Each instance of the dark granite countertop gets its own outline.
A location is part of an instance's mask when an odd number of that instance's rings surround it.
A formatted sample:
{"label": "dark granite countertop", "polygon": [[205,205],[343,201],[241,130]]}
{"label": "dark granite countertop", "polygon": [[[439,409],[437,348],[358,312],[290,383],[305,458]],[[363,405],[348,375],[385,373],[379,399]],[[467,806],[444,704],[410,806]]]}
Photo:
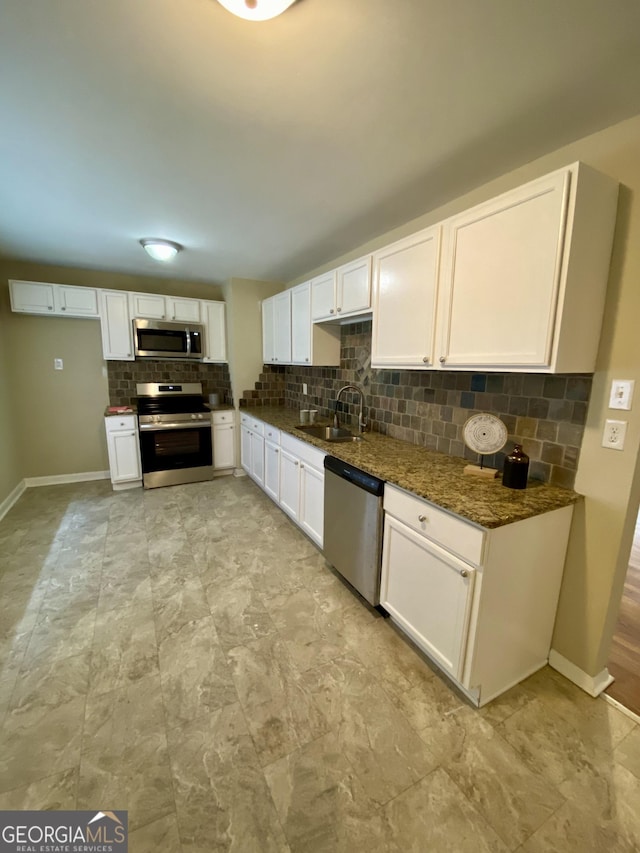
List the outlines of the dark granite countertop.
{"label": "dark granite countertop", "polygon": [[338,458],[388,482],[402,488],[476,524],[486,528],[494,528],[571,505],[582,497],[574,491],[531,480],[525,490],[514,490],[503,487],[500,479],[486,480],[463,473],[468,460],[436,452],[373,432],[365,434],[362,441],[343,443],[322,441],[296,429],[299,419],[298,410],[282,407],[258,407],[239,410],[243,414],[248,414],[321,449]]}
{"label": "dark granite countertop", "polygon": [[137,408],[134,406],[129,406],[126,410],[122,411],[110,411],[108,406],[105,408],[104,417],[118,417],[132,415],[137,415]]}

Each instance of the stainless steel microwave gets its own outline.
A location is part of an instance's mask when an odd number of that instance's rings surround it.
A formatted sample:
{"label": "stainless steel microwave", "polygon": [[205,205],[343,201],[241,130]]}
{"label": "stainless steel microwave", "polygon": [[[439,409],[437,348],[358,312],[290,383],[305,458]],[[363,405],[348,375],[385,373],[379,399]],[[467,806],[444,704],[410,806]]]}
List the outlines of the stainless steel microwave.
{"label": "stainless steel microwave", "polygon": [[204,326],[197,324],[189,324],[166,322],[144,319],[133,319],[134,345],[135,358],[202,360],[204,353]]}

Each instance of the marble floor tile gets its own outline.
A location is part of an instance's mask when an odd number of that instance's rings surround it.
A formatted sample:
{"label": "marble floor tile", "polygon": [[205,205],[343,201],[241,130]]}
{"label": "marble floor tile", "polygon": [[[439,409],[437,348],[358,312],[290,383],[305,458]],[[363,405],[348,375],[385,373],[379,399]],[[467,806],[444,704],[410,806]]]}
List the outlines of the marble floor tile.
{"label": "marble floor tile", "polygon": [[145,825],[129,833],[129,840],[131,853],[181,853],[182,849],[180,842],[176,814],[172,812]]}
{"label": "marble floor tile", "polygon": [[283,853],[289,849],[285,838],[240,707],[236,703],[169,731],[169,745],[181,842],[185,851],[231,851],[235,853]]}
{"label": "marble floor tile", "polygon": [[277,633],[230,650],[228,655],[233,674],[233,678],[261,764],[268,764],[328,731],[329,727],[308,688],[299,677],[284,642]]}
{"label": "marble floor tile", "polygon": [[123,686],[151,674],[158,672],[158,659],[155,627],[152,608],[150,603],[123,607],[118,610],[101,612],[97,614],[92,650],[90,682],[90,691],[101,693]]}
{"label": "marble floor tile", "polygon": [[83,697],[87,694],[90,663],[90,651],[80,654],[62,658],[54,658],[38,666],[33,666],[19,675],[15,683],[8,709],[9,719],[19,721],[21,717],[26,717],[33,723],[37,719],[45,719],[50,710],[79,697]]}
{"label": "marble floor tile", "polygon": [[16,717],[7,714],[0,735],[0,791],[6,791],[25,786],[40,779],[77,766],[80,756],[81,734],[84,715],[85,697],[81,696],[49,709],[44,716],[39,707]]}
{"label": "marble floor tile", "polygon": [[512,849],[504,844],[490,826],[452,781],[444,770],[438,768],[398,796],[384,807],[383,813],[395,842],[404,853],[424,853],[429,850],[435,853],[508,853]]}
{"label": "marble floor tile", "polygon": [[208,617],[184,623],[171,635],[166,636],[159,642],[159,663],[163,698],[168,728],[181,725],[228,704],[236,703],[238,698],[227,659],[218,641],[212,617]]}
{"label": "marble floor tile", "polygon": [[153,604],[158,642],[177,633],[186,623],[209,617],[211,613],[203,585],[199,577],[183,577],[176,573],[168,572],[163,575],[154,575],[151,583],[153,595]]}
{"label": "marble floor tile", "polygon": [[63,570],[58,566],[49,581],[39,613],[54,618],[71,617],[86,614],[97,607],[100,590],[101,574],[101,562],[91,569],[66,566]]}
{"label": "marble floor tile", "polygon": [[87,652],[91,647],[94,636],[94,629],[96,621],[96,612],[94,608],[78,615],[71,613],[58,618],[45,614],[39,617],[33,629],[22,663],[22,671],[43,665],[60,658],[76,656]]}
{"label": "marble floor tile", "polygon": [[614,755],[615,761],[623,766],[640,780],[640,726],[636,725],[630,733],[618,744],[614,750]]}
{"label": "marble floor tile", "polygon": [[329,733],[267,766],[265,773],[277,811],[285,831],[292,853],[353,853],[357,851],[370,851],[374,853],[400,853],[401,849],[394,843],[389,825],[373,802],[367,795],[353,768],[344,755],[339,741],[333,733]]}
{"label": "marble floor tile", "polygon": [[239,577],[234,579],[221,581],[206,585],[205,591],[218,636],[223,648],[227,649],[275,632],[276,627],[259,594],[248,579]]}
{"label": "marble floor tile", "polygon": [[523,842],[549,818],[564,803],[564,796],[545,779],[531,771],[516,751],[493,730],[487,730],[485,738],[467,738],[459,752],[442,762],[442,766],[457,785],[507,846],[515,847]]}
{"label": "marble floor tile", "polygon": [[76,766],[64,771],[40,778],[28,784],[0,793],[0,810],[71,810],[76,808],[76,796],[78,772]]}
{"label": "marble floor tile", "polygon": [[397,710],[369,671],[356,658],[342,657],[329,664],[307,672],[301,680],[305,688],[309,691],[326,722],[327,728],[334,731],[343,753],[352,766],[369,798],[381,806],[433,770],[436,762],[426,745],[409,725],[405,717]]}
{"label": "marble floor tile", "polygon": [[125,565],[119,565],[110,563],[103,568],[100,584],[100,592],[98,598],[98,612],[102,613],[107,610],[118,610],[123,607],[145,607],[151,604],[151,579],[146,566],[131,568]]}

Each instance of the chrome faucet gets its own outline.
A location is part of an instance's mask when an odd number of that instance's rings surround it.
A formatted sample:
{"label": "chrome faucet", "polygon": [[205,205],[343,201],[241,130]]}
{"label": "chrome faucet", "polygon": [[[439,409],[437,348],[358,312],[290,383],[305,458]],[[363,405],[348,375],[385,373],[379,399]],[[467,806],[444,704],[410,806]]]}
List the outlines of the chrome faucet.
{"label": "chrome faucet", "polygon": [[361,388],[353,384],[349,384],[342,387],[338,392],[335,401],[333,423],[334,428],[339,428],[340,424],[338,414],[338,406],[342,393],[348,390],[355,391],[359,396],[358,428],[358,432],[361,433],[367,429],[367,423],[364,417],[364,393]]}

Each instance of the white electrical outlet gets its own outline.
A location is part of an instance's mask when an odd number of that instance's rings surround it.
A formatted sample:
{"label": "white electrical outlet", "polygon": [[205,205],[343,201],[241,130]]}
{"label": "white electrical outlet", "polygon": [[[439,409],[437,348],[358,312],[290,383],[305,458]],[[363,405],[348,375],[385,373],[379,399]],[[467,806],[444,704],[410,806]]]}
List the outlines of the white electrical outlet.
{"label": "white electrical outlet", "polygon": [[302,383],[302,393],[305,395],[307,395],[308,391],[308,387],[307,383]]}
{"label": "white electrical outlet", "polygon": [[609,408],[623,410],[631,410],[632,401],[635,384],[633,380],[614,380],[612,382],[609,403]]}
{"label": "white electrical outlet", "polygon": [[54,358],[54,369],[57,370],[63,370],[63,359],[59,358]]}
{"label": "white electrical outlet", "polygon": [[602,442],[602,447],[623,451],[627,425],[625,421],[606,419],[604,428]]}

